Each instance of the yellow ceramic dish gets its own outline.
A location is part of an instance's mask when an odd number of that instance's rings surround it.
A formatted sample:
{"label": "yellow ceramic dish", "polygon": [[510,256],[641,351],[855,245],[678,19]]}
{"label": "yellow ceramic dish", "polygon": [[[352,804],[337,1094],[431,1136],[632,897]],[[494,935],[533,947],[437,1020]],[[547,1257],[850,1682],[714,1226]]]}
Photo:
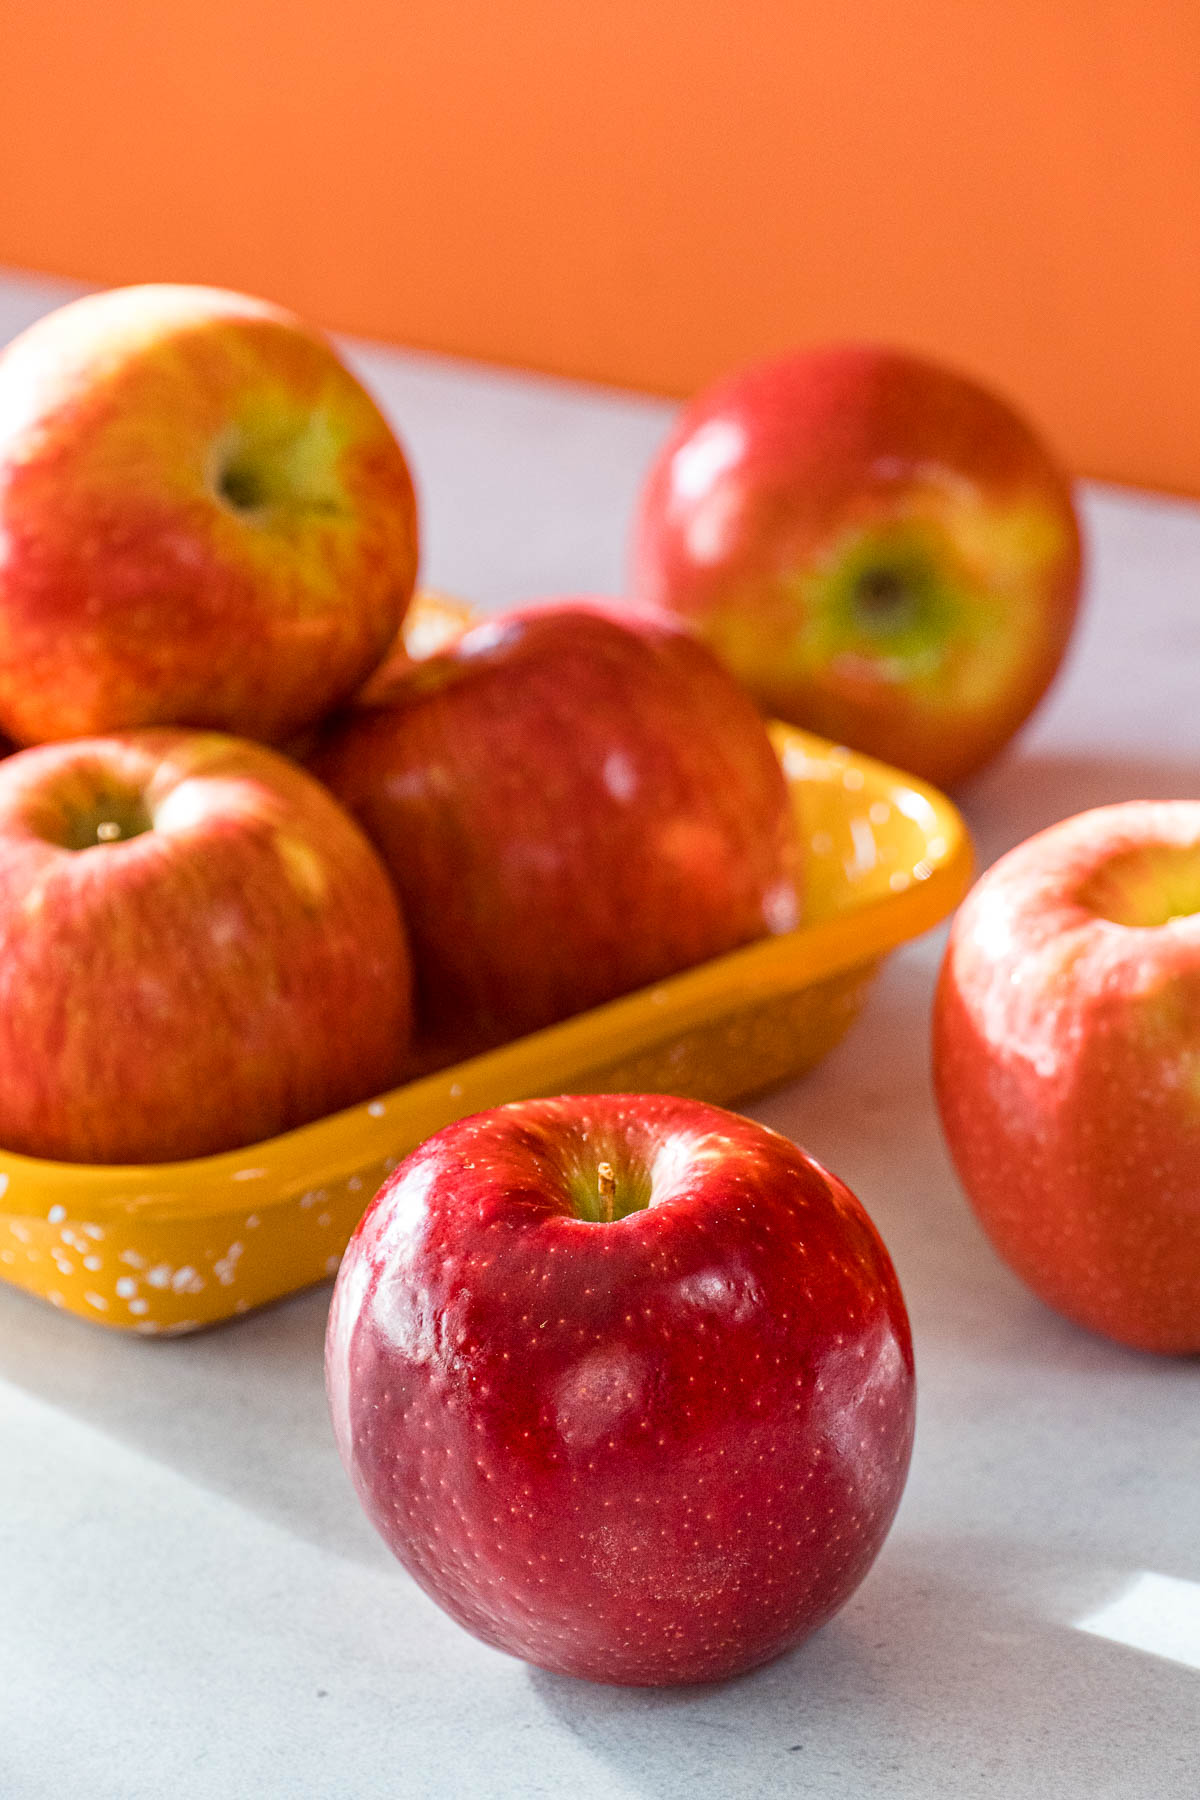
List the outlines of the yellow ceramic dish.
{"label": "yellow ceramic dish", "polygon": [[725,1103],[801,1074],[832,1048],[855,1015],[881,956],[935,924],[958,903],[970,878],[970,847],[962,821],[948,800],[915,779],[781,724],[772,728],[808,851],[808,892],[803,925],[283,1136],[237,1151],[175,1164],[125,1167],[59,1164],[0,1152],[0,1277],[96,1323],[153,1335],[192,1331],[332,1276],[348,1237],[384,1175],[423,1138],[464,1114],[520,1097],[575,1091],[667,1091]]}

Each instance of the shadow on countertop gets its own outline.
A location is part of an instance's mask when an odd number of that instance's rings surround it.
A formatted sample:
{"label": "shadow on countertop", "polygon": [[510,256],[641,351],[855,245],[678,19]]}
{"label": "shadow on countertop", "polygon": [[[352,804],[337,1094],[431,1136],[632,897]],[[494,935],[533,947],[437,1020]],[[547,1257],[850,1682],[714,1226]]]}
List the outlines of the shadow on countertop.
{"label": "shadow on countertop", "polygon": [[546,1710],[614,1771],[618,1793],[672,1800],[700,1794],[747,1800],[795,1794],[830,1800],[922,1800],[945,1790],[947,1766],[956,1768],[955,1800],[997,1800],[998,1795],[1047,1800],[1097,1800],[1097,1796],[1155,1795],[1155,1800],[1193,1800],[1196,1774],[1194,1723],[1200,1673],[1071,1627],[1121,1590],[1127,1571],[1068,1556],[1056,1560],[1018,1542],[949,1535],[893,1543],[844,1612],[798,1650],[761,1670],[727,1684],[677,1690],[604,1689],[534,1670],[529,1681]]}

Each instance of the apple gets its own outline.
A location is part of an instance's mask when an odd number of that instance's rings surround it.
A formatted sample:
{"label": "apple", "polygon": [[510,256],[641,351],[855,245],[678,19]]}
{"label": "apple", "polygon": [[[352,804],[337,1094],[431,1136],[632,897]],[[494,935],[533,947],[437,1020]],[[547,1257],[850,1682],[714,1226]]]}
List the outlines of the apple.
{"label": "apple", "polygon": [[436,590],[418,586],[395,641],[356,697],[356,701],[370,706],[378,695],[385,697],[397,681],[407,675],[414,664],[450,647],[479,618],[467,603]]}
{"label": "apple", "polygon": [[706,648],[666,616],[601,601],[563,601],[519,608],[475,626],[444,651],[405,669],[332,728],[311,761],[316,772],[363,825],[392,873],[410,932],[421,1022],[427,1037],[452,1043],[457,1055],[524,1034],[798,921],[798,851],[786,783],[754,706]]}
{"label": "apple", "polygon": [[403,623],[400,636],[407,654],[414,660],[420,660],[450,646],[472,624],[478,622],[478,616],[469,604],[459,598],[422,585],[414,594],[413,603]]}
{"label": "apple", "polygon": [[356,825],[306,772],[261,746],[202,731],[150,729],[23,750],[0,765],[0,1142],[7,1150],[68,1161],[142,1163],[200,1156],[257,1141],[384,1090],[400,1078],[411,1027],[410,971],[402,922],[385,872]]}
{"label": "apple", "polygon": [[154,724],[206,726],[282,743],[359,688],[395,636],[412,591],[418,554],[415,500],[406,457],[377,407],[326,341],[284,310],[244,296],[198,287],[149,284],[86,297],[36,322],[0,355],[0,725],[24,744]]}
{"label": "apple", "polygon": [[969,1199],[998,1252],[1045,1302],[1073,1320],[1131,1347],[1169,1353],[1200,1352],[1200,801],[1136,802],[1099,808],[1050,827],[1009,853],[980,880],[957,915],[939,982],[935,1010],[934,1059],[938,1099],[947,1140]]}
{"label": "apple", "polygon": [[1080,535],[1069,482],[1035,432],[1007,403],[967,378],[912,355],[870,345],[817,350],[749,368],[708,389],[686,408],[650,471],[640,498],[633,555],[633,592],[693,623],[768,712],[945,785],[957,784],[993,757],[1031,713],[1059,667],[1075,620],[1081,573]]}
{"label": "apple", "polygon": [[361,1222],[340,1268],[327,1329],[327,1384],[338,1447],[369,1518],[418,1583],[458,1621],[487,1642],[553,1671],[607,1682],[652,1685],[713,1680],[753,1667],[792,1647],[832,1616],[859,1584],[881,1547],[904,1487],[913,1434],[914,1374],[906,1307],[884,1244],[850,1190],[785,1138],[721,1109],[669,1096],[591,1096],[514,1103],[454,1124],[415,1150],[387,1181]]}

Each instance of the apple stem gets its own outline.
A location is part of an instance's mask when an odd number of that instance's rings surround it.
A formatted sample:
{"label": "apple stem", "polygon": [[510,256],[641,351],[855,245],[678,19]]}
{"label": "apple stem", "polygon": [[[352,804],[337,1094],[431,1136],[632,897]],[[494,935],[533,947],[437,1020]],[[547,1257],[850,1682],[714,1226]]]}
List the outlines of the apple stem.
{"label": "apple stem", "polygon": [[612,1224],[614,1217],[614,1207],[616,1191],[616,1176],[612,1165],[606,1161],[601,1161],[597,1166],[597,1177],[603,1222]]}

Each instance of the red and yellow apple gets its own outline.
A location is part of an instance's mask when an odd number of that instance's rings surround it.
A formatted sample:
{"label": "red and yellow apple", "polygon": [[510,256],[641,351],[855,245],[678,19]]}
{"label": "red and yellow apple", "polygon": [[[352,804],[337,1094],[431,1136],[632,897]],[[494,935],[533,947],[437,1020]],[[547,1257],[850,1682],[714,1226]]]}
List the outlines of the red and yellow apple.
{"label": "red and yellow apple", "polygon": [[392,875],[411,934],[420,1018],[427,1033],[459,1054],[531,1031],[798,921],[798,853],[786,785],[764,727],[751,702],[706,648],[670,618],[612,603],[572,601],[519,608],[475,626],[448,649],[406,669],[333,727],[311,764],[372,837]]}
{"label": "red and yellow apple", "polygon": [[260,1140],[388,1088],[402,1075],[411,1027],[410,969],[401,918],[385,872],[357,826],[311,776],[270,750],[220,734],[153,729],[24,750],[0,764],[0,1143],[6,1150],[70,1161],[140,1163],[200,1156]]}
{"label": "red and yellow apple", "polygon": [[716,1108],[662,1096],[605,1096],[522,1102],[462,1121],[423,1144],[390,1177],[359,1226],[340,1269],[327,1330],[327,1381],[337,1443],[368,1517],[421,1586],[458,1621],[487,1642],[549,1669],[611,1683],[658,1685],[720,1679],[780,1655],[830,1618],[859,1584],[883,1543],[903,1490],[913,1437],[914,1375],[906,1308],[887,1252],[864,1211],[842,1183],[777,1134]]}
{"label": "red and yellow apple", "polygon": [[933,1021],[936,1090],[946,1137],[968,1197],[999,1253],[1044,1301],[1077,1322],[1135,1348],[1174,1353],[1200,1352],[1200,801],[1132,802],[1098,809],[1053,826],[1010,852],[980,880],[957,916],[940,978]]}
{"label": "red and yellow apple", "polygon": [[0,727],[24,744],[152,724],[204,725],[278,743],[308,726],[359,688],[394,638],[413,590],[418,552],[415,501],[408,465],[388,422],[327,341],[280,308],[235,294],[195,287],[149,285],[86,297],[38,321],[0,355]]}
{"label": "red and yellow apple", "polygon": [[1007,403],[973,381],[914,356],[875,346],[822,349],[750,368],[711,387],[685,409],[643,485],[636,528],[632,580],[636,597],[678,613],[699,631],[768,712],[948,786],[991,759],[1034,709],[1060,664],[1073,628],[1080,583],[1080,536],[1069,482],[1033,429]]}
{"label": "red and yellow apple", "polygon": [[468,603],[435,590],[418,586],[395,641],[355,698],[357,703],[372,704],[377,696],[386,696],[398,680],[403,679],[416,663],[450,647],[473,624],[480,621]]}

